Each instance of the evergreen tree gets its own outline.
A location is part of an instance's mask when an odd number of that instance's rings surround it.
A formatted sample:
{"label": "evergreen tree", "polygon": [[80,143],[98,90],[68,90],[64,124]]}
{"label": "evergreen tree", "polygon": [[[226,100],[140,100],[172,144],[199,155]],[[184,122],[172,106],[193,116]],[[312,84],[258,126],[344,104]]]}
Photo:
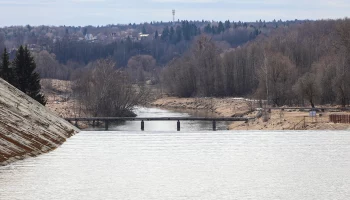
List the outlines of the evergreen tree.
{"label": "evergreen tree", "polygon": [[229,29],[231,26],[231,24],[229,20],[228,20],[226,21],[225,22],[225,29]]}
{"label": "evergreen tree", "polygon": [[168,37],[169,35],[169,28],[170,27],[166,26],[162,33],[161,37],[164,42]]}
{"label": "evergreen tree", "polygon": [[225,31],[225,29],[224,25],[220,20],[218,27],[217,32],[220,33]]}
{"label": "evergreen tree", "polygon": [[213,35],[217,34],[217,28],[218,30],[217,26],[215,26],[213,25],[211,29],[212,30],[212,34],[215,34]]}
{"label": "evergreen tree", "polygon": [[173,37],[175,33],[175,31],[173,27],[170,28],[169,38],[172,42],[173,38]]}
{"label": "evergreen tree", "polygon": [[142,30],[142,34],[147,34],[147,32],[145,26],[143,26]]}
{"label": "evergreen tree", "polygon": [[180,26],[177,26],[176,29],[176,43],[180,42],[182,39],[182,34],[183,36],[182,29]]}
{"label": "evergreen tree", "polygon": [[9,53],[8,53],[6,48],[5,48],[3,53],[1,57],[0,73],[0,77],[4,79],[6,81],[12,85],[15,85],[16,81],[16,77],[14,73],[13,72],[12,68],[10,68]]}
{"label": "evergreen tree", "polygon": [[204,28],[204,32],[207,33],[212,33],[212,29],[210,24],[206,24],[208,25]]}
{"label": "evergreen tree", "polygon": [[191,38],[191,31],[190,26],[188,22],[189,21],[184,21],[182,24],[182,29],[183,35],[185,40],[189,41]]}
{"label": "evergreen tree", "polygon": [[154,38],[157,40],[159,36],[158,31],[156,30]]}
{"label": "evergreen tree", "polygon": [[13,62],[14,69],[17,76],[17,83],[15,86],[23,92],[37,101],[45,106],[46,102],[45,97],[39,92],[41,91],[40,78],[39,74],[33,71],[35,71],[36,65],[33,57],[30,53],[27,47],[27,45],[24,49],[21,45],[16,55],[16,57]]}
{"label": "evergreen tree", "polygon": [[248,25],[245,21],[245,23],[243,23],[243,25],[246,29],[248,26]]}

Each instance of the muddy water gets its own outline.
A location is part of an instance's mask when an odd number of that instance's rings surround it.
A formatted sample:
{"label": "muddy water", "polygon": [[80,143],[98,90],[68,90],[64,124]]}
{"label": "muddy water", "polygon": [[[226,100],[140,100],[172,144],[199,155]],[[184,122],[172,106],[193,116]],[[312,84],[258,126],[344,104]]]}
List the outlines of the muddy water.
{"label": "muddy water", "polygon": [[[176,132],[176,126],[172,123],[155,122],[154,124],[146,124],[146,132],[139,131],[139,124],[127,123],[110,132],[98,131],[82,132],[70,139],[58,149],[52,152],[41,156],[20,161],[4,167],[0,167],[0,200],[15,199],[34,200],[47,199],[55,200],[68,199],[93,200],[100,199],[153,199],[157,200],[172,199],[255,199],[301,199],[305,200],[318,199],[350,199],[350,132],[337,132],[320,131],[314,132],[270,132],[248,131],[210,131],[210,124],[184,124],[184,131]],[[157,110],[151,110],[158,116],[166,115],[181,116],[187,115]],[[148,113],[147,109],[138,111],[144,114]]]}

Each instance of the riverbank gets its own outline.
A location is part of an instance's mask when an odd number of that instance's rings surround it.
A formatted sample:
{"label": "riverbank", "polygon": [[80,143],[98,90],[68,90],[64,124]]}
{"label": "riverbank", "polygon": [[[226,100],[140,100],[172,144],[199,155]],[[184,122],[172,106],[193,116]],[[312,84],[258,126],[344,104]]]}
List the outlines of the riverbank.
{"label": "riverbank", "polygon": [[[335,109],[330,111],[330,110],[318,114],[316,119],[308,118],[310,112],[297,109],[289,109],[286,106],[284,111],[278,110],[272,110],[268,115],[268,120],[266,121],[262,118],[249,121],[249,123],[237,122],[233,123],[227,128],[233,130],[317,130],[345,130],[350,129],[350,125],[346,124],[339,124],[329,123],[329,114],[350,114],[349,112],[340,112]],[[256,101],[248,101],[243,98],[186,98],[164,97],[153,100],[148,106],[161,108],[165,109],[186,111],[191,110],[196,111],[211,112],[213,116],[230,117],[238,117],[243,116],[254,117],[259,113],[256,111],[251,112],[249,111],[259,107],[259,103]],[[70,81],[54,80],[49,80],[49,84],[44,87],[45,94],[48,98],[47,107],[51,110],[57,113],[61,117],[77,117],[86,115],[80,108],[79,110],[79,105],[73,98]],[[79,127],[86,128],[86,124],[78,123]]]}
{"label": "riverbank", "polygon": [[0,78],[0,159],[0,165],[5,165],[11,162],[33,156],[48,152],[58,147],[67,140],[66,139],[77,133],[79,130],[64,120],[59,117],[48,109],[32,99]]}
{"label": "riverbank", "polygon": [[[342,112],[335,109],[324,112],[318,113],[316,118],[309,117],[309,113],[307,110],[293,109],[288,109],[288,107],[284,107],[284,110],[271,110],[271,112],[267,114],[267,118],[264,119],[263,117],[252,120],[247,123],[241,122],[233,122],[227,129],[234,130],[346,130],[350,129],[350,124],[339,124],[329,123],[329,114],[350,114],[349,112]],[[259,112],[254,110],[259,107],[258,102],[248,100],[241,98],[187,98],[165,97],[156,100],[150,104],[152,106],[167,109],[179,109],[202,110],[210,111],[221,117],[256,117]],[[251,110],[255,111],[250,112]]]}

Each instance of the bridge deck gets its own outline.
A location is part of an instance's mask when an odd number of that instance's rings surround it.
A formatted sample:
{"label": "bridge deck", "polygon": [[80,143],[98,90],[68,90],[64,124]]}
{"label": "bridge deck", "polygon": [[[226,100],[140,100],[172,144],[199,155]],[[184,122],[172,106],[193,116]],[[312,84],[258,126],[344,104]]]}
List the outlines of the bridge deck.
{"label": "bridge deck", "polygon": [[225,118],[217,118],[197,117],[95,117],[87,118],[89,117],[85,117],[81,118],[65,118],[65,120],[70,121],[120,121],[247,121],[254,118],[233,117]]}
{"label": "bridge deck", "polygon": [[95,122],[104,122],[105,124],[105,130],[108,130],[110,121],[111,122],[122,121],[141,121],[141,130],[143,131],[145,127],[145,121],[177,121],[177,130],[180,131],[180,121],[212,121],[213,125],[213,129],[215,132],[216,128],[216,122],[221,121],[242,121],[246,122],[253,118],[235,117],[223,118],[219,118],[197,117],[94,117],[92,118],[85,117],[81,118],[66,118],[64,119],[70,122],[74,121],[76,126],[78,126],[78,122],[81,121],[89,122],[93,122],[93,127],[95,127]]}

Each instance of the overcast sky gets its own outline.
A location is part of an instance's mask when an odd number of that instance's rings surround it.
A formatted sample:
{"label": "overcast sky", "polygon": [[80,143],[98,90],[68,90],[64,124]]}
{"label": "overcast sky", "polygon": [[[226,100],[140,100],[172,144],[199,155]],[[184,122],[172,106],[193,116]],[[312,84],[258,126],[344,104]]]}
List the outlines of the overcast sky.
{"label": "overcast sky", "polygon": [[350,0],[122,0],[124,1],[116,0],[0,0],[0,26],[21,25],[73,25],[77,26],[90,25],[97,25],[135,23],[155,21],[168,21],[172,20],[172,9],[176,9],[176,19],[200,20],[204,19],[209,20],[254,21],[258,19],[269,21],[275,19],[289,20],[300,19],[330,19],[343,18],[349,15],[350,11]]}

